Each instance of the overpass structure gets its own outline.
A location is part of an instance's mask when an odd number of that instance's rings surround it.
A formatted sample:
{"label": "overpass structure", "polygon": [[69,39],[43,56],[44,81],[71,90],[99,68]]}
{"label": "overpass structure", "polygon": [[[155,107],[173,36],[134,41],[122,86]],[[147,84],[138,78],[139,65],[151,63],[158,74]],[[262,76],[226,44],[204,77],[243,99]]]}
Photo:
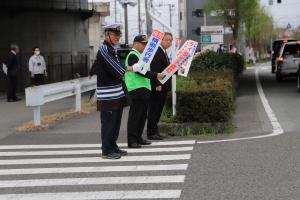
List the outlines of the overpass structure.
{"label": "overpass structure", "polygon": [[[0,62],[2,62],[9,50],[9,44],[14,43],[19,45],[21,52],[19,56],[22,67],[19,74],[19,82],[18,87],[19,91],[24,91],[24,88],[30,85],[30,75],[28,71],[27,64],[29,59],[32,54],[32,47],[39,46],[48,66],[49,82],[54,82],[72,79],[77,73],[83,76],[87,75],[90,57],[90,46],[89,33],[90,21],[95,15],[100,16],[96,9],[96,5],[85,0],[1,0],[0,3]],[[0,91],[6,91],[6,82],[4,74],[0,71]],[[108,15],[109,12],[104,14]]]}

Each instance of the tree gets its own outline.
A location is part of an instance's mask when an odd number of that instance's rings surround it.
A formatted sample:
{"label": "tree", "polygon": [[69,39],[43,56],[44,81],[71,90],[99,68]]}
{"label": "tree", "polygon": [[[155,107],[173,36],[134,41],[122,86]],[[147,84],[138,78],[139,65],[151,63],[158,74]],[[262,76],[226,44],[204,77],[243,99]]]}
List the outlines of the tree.
{"label": "tree", "polygon": [[[241,31],[244,31],[248,45],[255,47],[258,49],[265,47],[270,44],[270,39],[272,36],[273,24],[273,20],[271,16],[269,16],[265,9],[259,4],[259,0],[210,0],[205,7],[205,11],[209,13],[213,12],[217,14],[224,22],[226,24],[231,28],[234,23],[233,36],[234,40],[237,41],[238,38]],[[241,30],[241,25],[245,25],[245,30]]]}

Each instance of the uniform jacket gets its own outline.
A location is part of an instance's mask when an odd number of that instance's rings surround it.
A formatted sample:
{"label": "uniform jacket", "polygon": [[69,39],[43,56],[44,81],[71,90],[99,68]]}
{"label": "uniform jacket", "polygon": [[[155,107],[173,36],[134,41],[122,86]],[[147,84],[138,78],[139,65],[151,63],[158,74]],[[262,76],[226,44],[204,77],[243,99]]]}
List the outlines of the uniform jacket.
{"label": "uniform jacket", "polygon": [[121,64],[118,58],[116,50],[109,43],[105,41],[100,48],[97,54],[96,60],[91,68],[90,75],[97,75],[97,110],[101,111],[105,111],[116,110],[121,109],[129,104],[129,100],[126,86],[124,80],[124,75],[126,71],[125,67],[121,65]]}

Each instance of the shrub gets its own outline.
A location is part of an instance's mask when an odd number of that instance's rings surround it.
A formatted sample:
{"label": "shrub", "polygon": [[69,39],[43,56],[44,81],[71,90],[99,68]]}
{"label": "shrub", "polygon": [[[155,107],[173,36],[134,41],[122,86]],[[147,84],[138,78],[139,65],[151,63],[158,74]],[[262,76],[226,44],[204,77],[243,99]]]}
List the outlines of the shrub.
{"label": "shrub", "polygon": [[228,69],[233,71],[235,76],[239,75],[243,70],[245,65],[245,64],[244,60],[242,56],[238,54],[229,53],[225,53],[219,54],[215,52],[211,51],[208,52],[203,54],[199,57],[193,61],[191,68],[191,72],[207,70],[224,70]]}
{"label": "shrub", "polygon": [[177,111],[176,120],[179,122],[200,122],[205,123],[228,122],[231,118],[234,108],[234,98],[233,87],[230,81],[225,79],[218,79],[218,78],[211,82],[207,82],[203,81],[201,85],[198,83],[197,87],[186,84],[182,87],[178,88],[177,95],[177,103],[176,107]]}

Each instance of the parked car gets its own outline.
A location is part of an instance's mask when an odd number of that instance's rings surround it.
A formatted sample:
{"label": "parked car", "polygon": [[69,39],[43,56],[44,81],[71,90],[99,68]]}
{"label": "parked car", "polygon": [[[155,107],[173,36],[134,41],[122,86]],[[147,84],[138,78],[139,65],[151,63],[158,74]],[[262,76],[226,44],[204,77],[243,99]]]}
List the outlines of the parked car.
{"label": "parked car", "polygon": [[283,44],[279,53],[279,56],[276,61],[276,79],[277,81],[281,81],[283,77],[292,76],[296,76],[298,71],[300,58],[300,43],[299,41],[297,42],[290,42]]}
{"label": "parked car", "polygon": [[298,40],[292,39],[278,39],[274,41],[272,45],[271,60],[271,69],[272,73],[275,73],[276,71],[276,60],[279,56],[279,53],[281,48],[283,44],[290,42],[296,41]]}

